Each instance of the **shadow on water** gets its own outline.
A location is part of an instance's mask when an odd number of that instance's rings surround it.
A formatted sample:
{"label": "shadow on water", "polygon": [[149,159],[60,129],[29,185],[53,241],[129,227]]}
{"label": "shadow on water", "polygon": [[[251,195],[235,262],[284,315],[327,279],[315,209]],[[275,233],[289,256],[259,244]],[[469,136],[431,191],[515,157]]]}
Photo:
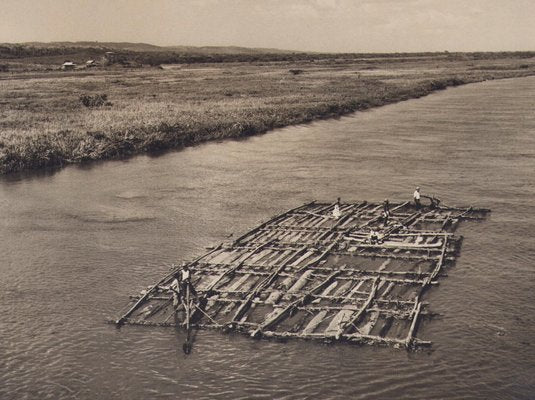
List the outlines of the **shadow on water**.
{"label": "shadow on water", "polygon": [[29,170],[4,174],[0,175],[0,182],[11,183],[19,182],[25,180],[31,181],[34,180],[40,180],[52,177],[63,168],[61,167],[52,167],[50,168],[45,168],[37,170]]}

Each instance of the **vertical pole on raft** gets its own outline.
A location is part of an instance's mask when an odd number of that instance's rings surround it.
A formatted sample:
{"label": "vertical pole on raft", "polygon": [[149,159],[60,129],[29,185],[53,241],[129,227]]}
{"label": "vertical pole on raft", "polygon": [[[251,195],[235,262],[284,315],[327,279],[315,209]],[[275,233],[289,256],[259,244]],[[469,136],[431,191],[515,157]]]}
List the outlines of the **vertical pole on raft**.
{"label": "vertical pole on raft", "polygon": [[190,318],[191,314],[190,309],[190,288],[188,283],[186,286],[186,302],[185,306],[186,318],[186,325],[187,335],[185,343],[183,345],[183,350],[185,354],[189,354],[190,353],[192,348],[192,344],[190,340],[191,327],[190,322]]}

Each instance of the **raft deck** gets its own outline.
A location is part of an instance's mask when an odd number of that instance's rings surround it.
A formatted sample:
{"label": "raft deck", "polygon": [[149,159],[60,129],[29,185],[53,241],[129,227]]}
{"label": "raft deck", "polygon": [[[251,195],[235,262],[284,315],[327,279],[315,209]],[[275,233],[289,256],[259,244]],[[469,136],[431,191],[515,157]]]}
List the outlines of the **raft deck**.
{"label": "raft deck", "polygon": [[[220,245],[188,264],[192,272],[192,282],[198,293],[198,302],[190,302],[190,321],[193,327],[238,331],[254,337],[311,339],[388,345],[411,348],[432,343],[416,338],[420,318],[430,315],[427,302],[422,300],[425,291],[435,285],[444,269],[453,265],[463,237],[452,235],[462,220],[482,220],[490,210],[467,207],[416,207],[408,202],[391,204],[388,225],[383,224],[383,204],[364,202],[340,204],[341,217],[335,218],[332,213],[336,204],[311,202],[283,213],[253,229],[237,239]],[[171,284],[178,267],[159,282],[136,296],[116,323],[161,326],[186,326],[186,311],[183,303],[174,309]],[[370,230],[377,231],[380,241],[374,243],[370,241]]]}

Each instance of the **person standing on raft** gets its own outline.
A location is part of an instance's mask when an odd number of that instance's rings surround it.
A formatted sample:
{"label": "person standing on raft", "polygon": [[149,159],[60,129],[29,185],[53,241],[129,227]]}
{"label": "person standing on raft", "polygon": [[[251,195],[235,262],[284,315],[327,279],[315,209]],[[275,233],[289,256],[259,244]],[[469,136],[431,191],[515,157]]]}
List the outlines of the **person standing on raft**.
{"label": "person standing on raft", "polygon": [[333,216],[335,219],[339,219],[341,215],[340,204],[340,197],[338,197],[337,201],[334,206],[333,213],[332,211]]}
{"label": "person standing on raft", "polygon": [[181,291],[183,295],[186,294],[187,289],[189,288],[190,292],[193,296],[197,297],[197,293],[192,283],[191,282],[191,273],[187,264],[183,264],[181,274],[180,281],[181,287]]}
{"label": "person standing on raft", "polygon": [[418,187],[416,187],[416,189],[413,194],[413,197],[416,208],[419,209],[421,206],[420,198],[421,198],[420,192],[420,188]]}
{"label": "person standing on raft", "polygon": [[171,284],[170,288],[173,293],[173,306],[176,311],[180,303],[180,286],[179,277],[177,273],[174,278]]}
{"label": "person standing on raft", "polygon": [[385,199],[383,203],[383,226],[387,226],[390,215],[391,216],[389,201],[388,199]]}

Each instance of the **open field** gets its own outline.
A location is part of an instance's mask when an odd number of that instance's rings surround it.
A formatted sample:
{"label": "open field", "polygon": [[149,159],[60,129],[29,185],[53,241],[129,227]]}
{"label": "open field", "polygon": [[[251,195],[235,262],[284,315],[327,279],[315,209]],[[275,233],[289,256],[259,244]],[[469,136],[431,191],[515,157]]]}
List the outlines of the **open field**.
{"label": "open field", "polygon": [[[304,57],[300,60],[210,63],[165,65],[161,67],[124,68],[115,66],[71,71],[0,72],[0,172],[5,173],[28,169],[56,166],[86,161],[121,157],[141,153],[185,146],[208,140],[245,136],[267,131],[274,128],[331,117],[412,98],[416,98],[447,87],[486,80],[535,75],[535,57],[504,52],[491,57],[439,53],[404,57],[397,55],[377,57],[361,56]],[[108,99],[96,105],[81,101],[81,96],[91,99],[103,93]]]}

